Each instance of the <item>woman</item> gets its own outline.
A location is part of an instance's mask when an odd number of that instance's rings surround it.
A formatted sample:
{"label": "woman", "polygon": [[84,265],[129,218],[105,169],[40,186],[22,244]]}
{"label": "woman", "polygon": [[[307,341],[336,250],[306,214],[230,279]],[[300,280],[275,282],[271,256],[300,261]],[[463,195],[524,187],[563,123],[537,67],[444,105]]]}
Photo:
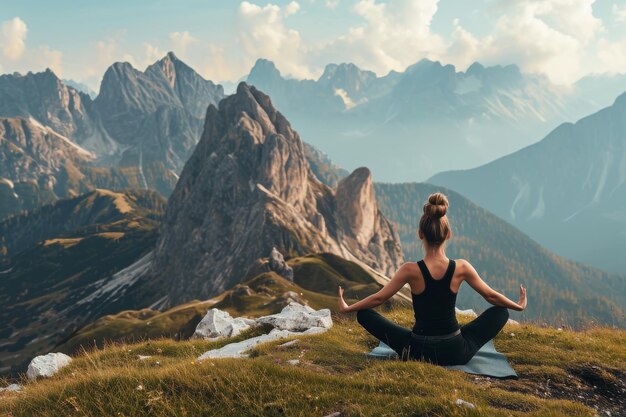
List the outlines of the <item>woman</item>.
{"label": "woman", "polygon": [[[434,193],[429,196],[419,223],[419,235],[425,250],[425,257],[418,262],[407,262],[400,267],[394,276],[381,290],[350,306],[343,300],[343,289],[339,286],[339,308],[341,312],[357,311],[357,320],[367,331],[396,351],[402,360],[413,359],[423,360],[442,365],[457,365],[467,363],[483,345],[496,336],[507,322],[509,316],[508,309],[523,311],[527,306],[526,289],[520,284],[520,301],[516,303],[491,288],[484,282],[470,263],[463,259],[454,260],[446,257],[444,244],[452,235],[447,217],[448,199],[441,193]],[[391,322],[372,309],[387,300],[408,283],[411,289],[415,321],[412,331]],[[455,313],[455,302],[458,291],[464,280],[493,306],[469,323],[459,328]]]}

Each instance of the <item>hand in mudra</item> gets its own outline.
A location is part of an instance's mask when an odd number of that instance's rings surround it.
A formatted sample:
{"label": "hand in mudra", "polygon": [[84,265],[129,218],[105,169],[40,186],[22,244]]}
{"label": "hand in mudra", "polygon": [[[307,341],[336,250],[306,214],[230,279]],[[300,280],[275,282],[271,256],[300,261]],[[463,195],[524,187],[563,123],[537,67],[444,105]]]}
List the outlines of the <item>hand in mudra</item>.
{"label": "hand in mudra", "polygon": [[338,288],[338,295],[339,311],[342,312],[347,312],[348,306],[343,297],[344,290],[340,285]]}
{"label": "hand in mudra", "polygon": [[527,305],[526,288],[521,285],[520,283],[520,298],[518,303],[522,308],[523,311],[525,309]]}

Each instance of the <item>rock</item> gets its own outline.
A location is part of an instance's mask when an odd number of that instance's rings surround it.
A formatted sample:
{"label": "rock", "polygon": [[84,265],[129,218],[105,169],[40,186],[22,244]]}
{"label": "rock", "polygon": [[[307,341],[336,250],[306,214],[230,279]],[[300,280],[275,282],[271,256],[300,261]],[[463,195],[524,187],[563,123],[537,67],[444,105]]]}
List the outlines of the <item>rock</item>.
{"label": "rock", "polygon": [[475,405],[472,403],[465,401],[461,399],[457,399],[455,403],[456,405],[469,408],[475,408]]}
{"label": "rock", "polygon": [[62,368],[68,365],[72,359],[68,355],[59,352],[55,353],[50,353],[46,355],[41,355],[34,358],[30,363],[27,370],[27,377],[32,380],[41,377],[49,377],[57,373]]}
{"label": "rock", "polygon": [[296,344],[297,344],[298,340],[296,339],[280,344],[279,347],[287,347],[292,346]]}
{"label": "rock", "polygon": [[508,319],[507,322],[507,324],[512,325],[519,325],[519,322],[511,319]]}
{"label": "rock", "polygon": [[[292,336],[318,334],[326,331],[333,325],[329,309],[324,309],[316,311],[309,307],[295,303],[291,303],[279,313],[256,319],[255,325],[264,324],[269,324],[275,327],[269,333],[251,338],[238,342],[228,344],[220,348],[211,350],[206,352],[197,359],[202,360],[209,358],[214,358],[231,357],[236,358],[248,356],[245,352],[260,343]],[[212,317],[223,317],[222,311],[215,309],[211,309],[221,313],[213,313]],[[296,341],[290,341],[280,346],[289,346]]]}
{"label": "rock", "polygon": [[282,254],[273,246],[269,258],[269,264],[270,268],[281,276],[293,282],[294,272],[293,270],[285,261]]}
{"label": "rock", "polygon": [[291,365],[295,365],[294,366],[299,364],[300,362],[300,360],[298,359],[291,359],[293,360],[288,360],[287,363]]}
{"label": "rock", "polygon": [[139,360],[144,360],[148,359],[152,357],[151,355],[137,355]]}
{"label": "rock", "polygon": [[207,340],[217,340],[225,337],[229,337],[238,335],[243,331],[256,324],[254,320],[246,318],[233,318],[228,312],[213,308],[211,308],[197,326],[192,338],[201,338]]}
{"label": "rock", "polygon": [[455,310],[457,314],[469,316],[473,317],[477,317],[477,315],[474,311],[473,309],[462,310],[455,307]]}
{"label": "rock", "polygon": [[341,417],[344,415],[340,412],[334,412],[325,416],[323,417]]}
{"label": "rock", "polygon": [[278,329],[296,331],[302,331],[317,327],[329,329],[333,324],[330,311],[329,309],[323,309],[316,311],[310,307],[293,302],[291,302],[282,309],[280,313],[261,317],[255,320],[257,324],[268,324]]}
{"label": "rock", "polygon": [[0,387],[0,392],[18,392],[22,391],[22,386],[18,384],[12,383],[14,384],[11,384],[6,387]]}

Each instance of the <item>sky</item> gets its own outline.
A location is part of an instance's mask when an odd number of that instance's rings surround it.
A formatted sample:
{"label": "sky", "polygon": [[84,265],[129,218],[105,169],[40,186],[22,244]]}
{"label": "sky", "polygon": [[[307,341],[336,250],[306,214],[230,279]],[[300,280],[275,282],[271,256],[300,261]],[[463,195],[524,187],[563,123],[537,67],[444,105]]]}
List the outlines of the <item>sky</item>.
{"label": "sky", "polygon": [[0,0],[0,73],[40,71],[50,67],[59,77],[84,83],[97,92],[106,67],[117,61],[126,61],[141,70],[171,51],[206,78],[217,82],[236,81],[245,76],[258,58],[272,59],[283,75],[295,78],[318,78],[327,63],[351,62],[382,76],[393,70],[400,71],[423,58],[437,60],[464,70],[475,61],[488,65],[516,64],[525,72],[545,75],[556,84],[568,85],[588,74],[626,73],[626,0],[285,0],[264,1],[260,0],[109,0],[105,2],[77,0]]}

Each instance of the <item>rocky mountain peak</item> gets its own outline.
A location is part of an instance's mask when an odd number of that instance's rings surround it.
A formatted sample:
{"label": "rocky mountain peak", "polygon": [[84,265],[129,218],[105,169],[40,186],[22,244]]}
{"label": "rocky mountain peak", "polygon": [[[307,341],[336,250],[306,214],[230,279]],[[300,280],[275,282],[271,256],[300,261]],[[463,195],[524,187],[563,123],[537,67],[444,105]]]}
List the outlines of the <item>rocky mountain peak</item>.
{"label": "rocky mountain peak", "polygon": [[273,84],[281,81],[282,77],[280,72],[272,61],[265,59],[261,58],[256,61],[247,78],[248,82],[255,85],[260,85]]}
{"label": "rocky mountain peak", "polygon": [[[340,197],[336,198],[334,190],[320,182],[313,173],[305,156],[302,142],[285,117],[275,109],[269,97],[254,87],[243,82],[238,85],[236,93],[209,107],[201,140],[183,170],[175,190],[170,198],[155,255],[152,274],[171,288],[169,303],[178,303],[199,297],[210,297],[243,280],[252,264],[259,258],[265,257],[274,248],[289,257],[310,252],[331,252],[350,259],[357,259],[384,273],[393,274],[402,261],[399,239],[393,226],[383,216],[372,201],[371,176],[367,168],[356,170],[341,188]],[[358,211],[361,222],[347,222],[344,217]],[[345,208],[338,210],[339,200]],[[354,205],[365,204],[361,210]]]}
{"label": "rocky mountain peak", "polygon": [[356,169],[348,176],[339,181],[336,191],[336,196],[338,216],[347,231],[351,232],[352,236],[363,245],[367,245],[375,231],[376,221],[376,216],[378,211],[371,173],[367,167],[361,167]]}

